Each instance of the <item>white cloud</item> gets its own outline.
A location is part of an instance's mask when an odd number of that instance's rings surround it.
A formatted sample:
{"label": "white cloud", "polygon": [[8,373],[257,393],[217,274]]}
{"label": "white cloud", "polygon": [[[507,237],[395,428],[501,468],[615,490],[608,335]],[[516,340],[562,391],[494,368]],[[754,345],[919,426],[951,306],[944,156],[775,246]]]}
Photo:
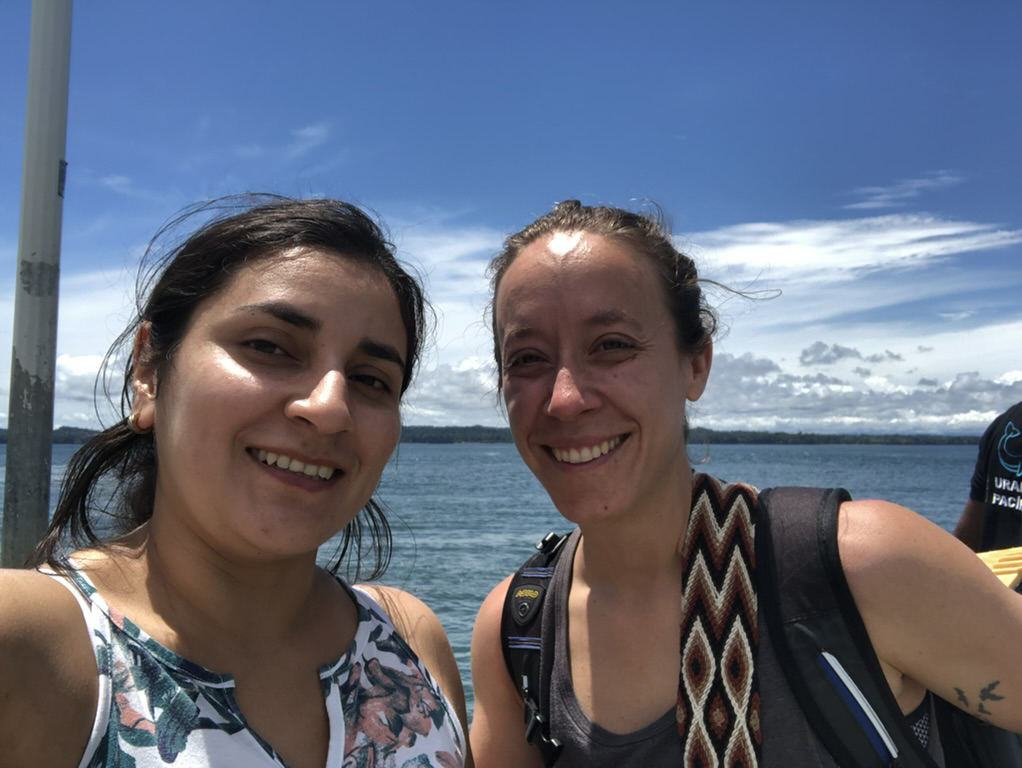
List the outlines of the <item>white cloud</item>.
{"label": "white cloud", "polygon": [[1010,370],[1012,371],[1007,371],[995,379],[995,383],[1010,386],[1022,382],[1022,370]]}
{"label": "white cloud", "polygon": [[112,193],[119,198],[127,198],[131,200],[150,202],[166,202],[166,197],[152,190],[139,186],[131,176],[116,172],[98,172],[90,168],[76,168],[73,173],[69,174],[69,183],[79,188],[90,190],[92,194],[96,194],[97,187],[100,191]]}
{"label": "white cloud", "polygon": [[743,224],[687,235],[684,240],[695,245],[697,259],[728,273],[721,278],[726,282],[738,281],[736,287],[758,280],[769,271],[783,276],[787,279],[815,283],[821,281],[853,280],[865,273],[899,267],[916,268],[944,260],[953,255],[1006,247],[1022,243],[1022,230],[1002,230],[990,225],[944,219],[922,214],[900,214],[856,219]]}
{"label": "white cloud", "polygon": [[[725,354],[716,356],[707,393],[693,408],[693,425],[720,429],[750,429],[836,433],[845,431],[919,433],[978,433],[1009,404],[1022,399],[1022,381],[1000,382],[973,374],[960,374],[936,387],[926,384],[896,385],[885,379],[871,377],[863,382],[819,375],[795,376],[783,372],[771,361],[746,355],[738,358]],[[758,372],[765,369],[771,371],[762,377]],[[749,376],[750,363],[757,372]]]}
{"label": "white cloud", "polygon": [[400,219],[393,219],[391,225],[400,256],[421,274],[437,316],[436,346],[434,352],[441,362],[448,362],[457,370],[469,360],[490,359],[492,352],[492,343],[486,315],[489,288],[484,267],[499,248],[504,235],[496,230],[475,226],[461,226],[450,224],[442,217],[432,216],[424,224],[421,218],[412,223],[402,223]]}
{"label": "white cloud", "polygon": [[[1015,352],[1022,337],[1022,308],[1012,316],[989,313],[981,303],[1022,288],[1017,270],[980,269],[961,255],[1022,241],[1022,233],[973,222],[903,215],[835,221],[805,221],[744,224],[690,235],[703,275],[775,298],[747,300],[719,290],[712,293],[731,330],[716,343],[715,362],[707,393],[693,409],[692,424],[717,428],[822,431],[980,432],[998,412],[1022,397],[1022,375]],[[497,402],[490,333],[486,313],[489,289],[484,267],[503,242],[504,232],[470,223],[471,213],[396,215],[381,210],[402,257],[422,274],[437,313],[436,343],[427,349],[420,374],[406,398],[403,417],[406,424],[502,425],[506,422]],[[95,270],[62,275],[56,419],[57,424],[94,425],[92,389],[99,358],[129,318],[134,277],[132,271]],[[0,356],[0,388],[7,387],[9,356]],[[0,312],[10,318],[9,284],[0,299]],[[0,325],[0,343],[10,342],[10,327]],[[951,300],[968,294],[968,312]]]}
{"label": "white cloud", "polygon": [[292,141],[285,150],[285,154],[288,159],[293,159],[303,156],[312,150],[326,143],[331,135],[327,122],[321,122],[298,128],[292,132]]}
{"label": "white cloud", "polygon": [[418,425],[501,426],[505,423],[499,409],[495,387],[495,377],[492,365],[481,363],[473,365],[468,361],[464,361],[456,368],[444,362],[434,368],[423,371],[407,395],[403,413],[405,423]]}
{"label": "white cloud", "polygon": [[918,179],[906,179],[887,187],[864,187],[853,190],[852,194],[864,198],[859,201],[845,206],[846,209],[878,209],[904,206],[925,192],[937,190],[956,185],[962,182],[962,178],[945,171],[940,171]]}

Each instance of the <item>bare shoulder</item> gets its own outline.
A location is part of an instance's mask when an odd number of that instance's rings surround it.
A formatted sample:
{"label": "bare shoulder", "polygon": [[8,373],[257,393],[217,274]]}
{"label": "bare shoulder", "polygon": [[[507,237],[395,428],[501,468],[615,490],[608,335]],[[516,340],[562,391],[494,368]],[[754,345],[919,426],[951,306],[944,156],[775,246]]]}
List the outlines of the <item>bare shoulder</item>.
{"label": "bare shoulder", "polygon": [[1022,671],[1015,658],[1016,638],[1022,635],[1022,596],[1005,587],[968,547],[945,530],[906,508],[889,502],[869,500],[843,503],[839,514],[838,543],[842,566],[850,589],[880,662],[896,672],[892,689],[896,687],[897,675],[932,691],[976,715],[1013,730],[1022,730]]}
{"label": "bare shoulder", "polygon": [[935,566],[954,575],[956,579],[976,579],[990,584],[990,572],[969,548],[946,531],[917,513],[900,505],[880,500],[847,501],[841,505],[838,524],[838,543],[843,570],[854,592],[857,585],[863,590],[891,586],[890,580],[913,582],[917,577],[934,575],[929,570]]}
{"label": "bare shoulder", "polygon": [[479,717],[480,711],[487,713],[494,708],[502,712],[511,712],[520,717],[521,699],[504,663],[500,630],[505,596],[513,577],[509,575],[495,586],[488,594],[479,608],[473,627],[471,646],[471,664],[476,703],[473,727],[482,721]]}
{"label": "bare shoulder", "polygon": [[472,654],[473,675],[477,665],[481,667],[480,671],[486,674],[485,669],[499,660],[498,674],[507,675],[503,660],[503,652],[501,648],[500,629],[505,597],[513,576],[509,575],[493,587],[484,599],[478,610],[473,628],[472,643]]}
{"label": "bare shoulder", "polygon": [[[40,650],[59,649],[68,644],[76,644],[69,636],[69,630],[79,629],[83,640],[88,641],[79,605],[69,590],[53,579],[35,570],[0,570],[0,641],[9,644],[28,644]],[[5,660],[0,655],[0,663]]]}
{"label": "bare shoulder", "polygon": [[95,711],[98,686],[95,659],[81,610],[73,595],[53,579],[34,571],[22,570],[0,570],[0,741],[13,764],[74,764],[87,743]]}
{"label": "bare shoulder", "polygon": [[968,547],[942,528],[903,506],[879,500],[845,502],[840,509],[838,525],[838,544],[843,571],[860,609],[874,605],[903,610],[910,616],[919,612],[939,612],[949,623],[954,617],[949,613],[974,596],[1009,606],[1015,602],[1012,591],[1003,589],[1003,585]]}

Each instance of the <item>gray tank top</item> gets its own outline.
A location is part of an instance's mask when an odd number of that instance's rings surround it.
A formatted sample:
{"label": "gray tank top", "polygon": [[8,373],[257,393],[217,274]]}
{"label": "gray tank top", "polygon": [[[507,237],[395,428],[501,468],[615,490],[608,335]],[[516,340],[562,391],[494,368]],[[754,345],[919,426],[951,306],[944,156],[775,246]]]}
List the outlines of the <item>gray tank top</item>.
{"label": "gray tank top", "polygon": [[570,536],[558,561],[544,605],[544,627],[555,627],[555,648],[550,691],[551,721],[555,736],[565,745],[556,764],[557,768],[622,768],[626,766],[641,766],[645,768],[677,768],[682,765],[681,743],[678,734],[675,711],[673,707],[651,724],[632,733],[622,734],[613,733],[592,722],[584,712],[574,693],[570,672],[567,631],[567,599],[571,581],[572,564],[580,535],[577,529]]}
{"label": "gray tank top", "polygon": [[[562,768],[677,768],[684,765],[674,707],[647,726],[627,734],[613,733],[592,722],[586,715],[575,695],[571,679],[567,631],[567,599],[571,581],[572,564],[580,535],[577,529],[570,536],[559,559],[542,609],[544,627],[555,627],[555,649],[550,686],[551,733],[565,745],[555,766]],[[758,647],[755,670],[759,683],[763,741],[759,768],[839,768],[820,745],[792,693],[774,652],[761,612],[758,618]],[[939,765],[944,765],[939,740],[932,730],[928,752]]]}

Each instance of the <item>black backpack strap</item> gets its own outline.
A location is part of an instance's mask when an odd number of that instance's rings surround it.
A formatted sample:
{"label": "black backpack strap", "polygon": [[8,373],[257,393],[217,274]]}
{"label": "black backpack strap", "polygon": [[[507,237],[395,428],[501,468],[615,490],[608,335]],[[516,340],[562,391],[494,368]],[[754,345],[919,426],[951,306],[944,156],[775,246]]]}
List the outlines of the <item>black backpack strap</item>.
{"label": "black backpack strap", "polygon": [[837,521],[839,504],[851,498],[845,490],[784,487],[760,492],[756,533],[757,574],[759,579],[758,602],[785,677],[818,739],[842,768],[867,768],[886,765],[891,768],[938,768],[911,731],[889,688],[846,581],[837,550]]}
{"label": "black backpack strap", "polygon": [[528,559],[514,574],[506,592],[501,621],[501,636],[503,655],[510,675],[522,696],[524,704],[525,738],[539,748],[547,768],[555,763],[562,747],[561,743],[550,735],[549,720],[549,681],[552,674],[554,634],[552,626],[544,635],[543,614],[543,602],[567,535],[561,536],[551,532],[536,544],[537,553]]}

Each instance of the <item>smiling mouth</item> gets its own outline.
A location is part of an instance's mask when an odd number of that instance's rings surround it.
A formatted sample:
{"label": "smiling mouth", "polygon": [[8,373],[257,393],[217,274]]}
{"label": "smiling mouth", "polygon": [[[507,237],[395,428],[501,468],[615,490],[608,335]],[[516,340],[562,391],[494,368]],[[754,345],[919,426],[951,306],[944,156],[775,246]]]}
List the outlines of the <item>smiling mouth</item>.
{"label": "smiling mouth", "polygon": [[551,447],[551,451],[555,459],[559,462],[573,464],[579,464],[586,463],[608,454],[621,444],[622,438],[618,436],[596,445],[580,448],[563,449]]}
{"label": "smiling mouth", "polygon": [[336,468],[327,466],[308,463],[285,455],[258,449],[251,452],[258,460],[268,465],[287,470],[294,473],[310,477],[317,477],[322,480],[329,480],[336,472]]}

